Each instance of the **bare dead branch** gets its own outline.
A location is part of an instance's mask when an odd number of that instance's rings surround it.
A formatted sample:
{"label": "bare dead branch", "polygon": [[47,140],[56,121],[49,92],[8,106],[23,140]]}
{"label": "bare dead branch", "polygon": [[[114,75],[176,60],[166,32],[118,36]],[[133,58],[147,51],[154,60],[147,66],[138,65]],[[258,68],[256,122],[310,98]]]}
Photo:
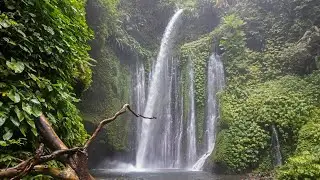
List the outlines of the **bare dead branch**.
{"label": "bare dead branch", "polygon": [[96,129],[92,135],[86,143],[84,147],[84,149],[87,149],[92,142],[96,137],[97,135],[105,125],[110,123],[117,119],[117,117],[123,114],[128,110],[137,117],[142,117],[148,119],[156,119],[156,117],[146,117],[136,113],[131,109],[129,104],[125,104],[118,112],[117,111],[113,117],[112,117],[101,121]]}
{"label": "bare dead branch", "polygon": [[[32,171],[36,171],[39,172],[39,168],[40,166],[38,166],[38,169],[34,169],[34,167],[40,164],[56,159],[57,159],[61,156],[68,154],[68,155],[73,154],[83,149],[78,147],[70,149],[63,150],[59,150],[55,151],[48,155],[41,155],[43,154],[44,144],[41,144],[38,149],[37,148],[36,155],[32,158],[30,158],[22,162],[16,166],[11,168],[3,169],[5,170],[0,170],[0,177],[14,177],[10,179],[13,180],[17,180],[26,175]],[[42,166],[43,167],[42,169],[47,171],[50,172],[55,172],[47,169],[49,168],[43,168],[46,166]],[[66,177],[67,177],[64,172],[61,176]],[[71,178],[71,174],[69,171],[68,176],[69,177],[70,176]],[[57,169],[54,171],[58,171]]]}
{"label": "bare dead branch", "polygon": [[59,150],[55,151],[48,155],[41,156],[39,159],[39,162],[43,163],[46,162],[56,159],[57,159],[62,156],[67,154],[70,155],[71,155],[83,149],[82,147],[75,147],[75,148],[63,150]]}
{"label": "bare dead branch", "polygon": [[44,149],[44,144],[41,143],[39,147],[36,151],[36,155],[34,157],[27,160],[26,163],[19,163],[22,165],[16,168],[20,169],[18,170],[19,174],[12,178],[10,179],[13,180],[17,180],[29,173],[33,168],[34,166],[38,164],[40,158],[43,153]]}
{"label": "bare dead branch", "polygon": [[127,109],[133,114],[137,117],[141,117],[147,119],[156,119],[156,117],[146,117],[140,114],[135,113],[131,108],[130,106],[127,106]]}

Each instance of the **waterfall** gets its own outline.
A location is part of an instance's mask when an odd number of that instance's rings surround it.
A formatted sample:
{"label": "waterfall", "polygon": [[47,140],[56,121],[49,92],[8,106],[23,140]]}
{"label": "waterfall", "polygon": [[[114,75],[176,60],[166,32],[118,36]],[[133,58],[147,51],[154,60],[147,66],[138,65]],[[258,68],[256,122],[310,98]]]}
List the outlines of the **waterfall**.
{"label": "waterfall", "polygon": [[[176,126],[180,129],[177,131],[176,142],[175,144],[177,144],[176,155],[175,168],[178,168],[182,166],[182,154],[181,150],[182,146],[183,128],[183,96],[182,95],[178,96],[177,101],[177,103],[179,99],[178,99],[180,96],[180,104],[179,113],[177,113],[177,118],[176,118],[178,122],[178,126]],[[181,94],[180,92],[179,94]]]}
{"label": "waterfall", "polygon": [[172,138],[171,129],[173,128],[171,108],[172,96],[172,80],[173,78],[171,73],[173,68],[170,64],[170,58],[175,40],[176,33],[179,26],[181,17],[183,10],[179,9],[174,15],[169,22],[162,39],[159,53],[154,68],[153,68],[151,80],[149,85],[147,102],[144,111],[144,116],[154,116],[158,118],[156,120],[142,119],[140,137],[136,158],[136,168],[168,168],[173,167],[173,154],[174,138]]}
{"label": "waterfall", "polygon": [[173,108],[173,115],[174,113],[173,120],[173,127],[172,132],[173,130],[174,143],[173,150],[174,154],[173,165],[170,167],[177,168],[181,168],[182,164],[182,156],[181,152],[183,135],[183,96],[181,90],[181,84],[182,80],[179,73],[178,64],[178,59],[177,59],[173,61],[173,67],[174,67],[172,72],[173,82],[172,81],[173,87],[173,94],[174,100],[172,103],[174,107]]}
{"label": "waterfall", "polygon": [[[142,112],[144,109],[146,99],[145,94],[146,89],[145,80],[145,70],[143,62],[140,62],[139,59],[136,63],[135,68],[133,79],[134,84],[133,88],[134,100],[134,108],[135,108],[137,112]],[[138,120],[137,123],[137,132],[141,132],[141,121]],[[141,134],[137,133],[136,142],[139,142],[141,138]],[[136,148],[138,145],[139,144],[136,144]]]}
{"label": "waterfall", "polygon": [[225,84],[224,73],[223,65],[219,55],[215,54],[211,55],[208,63],[207,82],[207,112],[205,132],[205,152],[200,158],[194,165],[192,169],[195,170],[202,170],[207,158],[210,156],[213,151],[215,146],[216,134],[215,130],[217,121],[219,117],[219,110],[218,106],[217,93],[222,90]]}
{"label": "waterfall", "polygon": [[195,102],[194,83],[194,75],[193,64],[191,60],[189,60],[189,85],[189,105],[190,103],[189,112],[189,117],[187,131],[187,164],[190,169],[195,162],[197,157],[197,153],[196,148],[197,148],[196,143],[196,126],[195,107]]}
{"label": "waterfall", "polygon": [[273,143],[272,143],[274,147],[275,164],[275,166],[281,166],[282,164],[282,156],[280,150],[280,144],[277,131],[276,128],[277,127],[273,124],[271,127],[272,131],[272,139]]}

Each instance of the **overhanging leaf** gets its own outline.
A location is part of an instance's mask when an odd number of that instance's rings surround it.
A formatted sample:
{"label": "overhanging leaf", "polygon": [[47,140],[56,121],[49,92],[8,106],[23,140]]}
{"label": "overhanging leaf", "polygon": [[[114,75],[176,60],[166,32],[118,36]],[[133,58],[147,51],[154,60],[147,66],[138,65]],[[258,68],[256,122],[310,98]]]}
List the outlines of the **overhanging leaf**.
{"label": "overhanging leaf", "polygon": [[36,104],[40,104],[39,100],[37,99],[31,99],[31,103],[32,102]]}
{"label": "overhanging leaf", "polygon": [[22,124],[19,128],[20,131],[26,138],[27,126],[26,124]]}
{"label": "overhanging leaf", "polygon": [[39,117],[42,113],[41,108],[38,106],[33,106],[32,109],[32,114],[37,117]]}
{"label": "overhanging leaf", "polygon": [[31,131],[33,132],[34,136],[37,136],[38,134],[36,128],[32,128]]}
{"label": "overhanging leaf", "polygon": [[15,112],[20,122],[24,119],[24,116],[22,111],[17,107],[15,107]]}
{"label": "overhanging leaf", "polygon": [[12,130],[8,130],[3,136],[3,140],[8,141],[6,140],[10,140],[12,138],[13,134]]}
{"label": "overhanging leaf", "polygon": [[32,107],[28,104],[26,103],[22,103],[22,109],[30,115],[32,114]]}
{"label": "overhanging leaf", "polygon": [[46,31],[52,35],[54,35],[54,30],[50,27],[43,24],[42,25]]}
{"label": "overhanging leaf", "polygon": [[6,119],[6,117],[0,117],[0,127],[5,123]]}
{"label": "overhanging leaf", "polygon": [[34,121],[30,119],[28,119],[27,122],[32,128],[36,128],[35,125]]}
{"label": "overhanging leaf", "polygon": [[4,141],[0,141],[0,146],[4,146],[3,147],[7,146],[7,143]]}
{"label": "overhanging leaf", "polygon": [[20,102],[20,95],[14,91],[12,89],[8,94],[8,96],[12,101],[16,103]]}
{"label": "overhanging leaf", "polygon": [[14,61],[6,61],[6,64],[8,68],[12,70],[16,73],[20,73],[23,72],[24,68],[25,68],[24,63],[20,62],[17,62],[13,60]]}
{"label": "overhanging leaf", "polygon": [[20,126],[20,122],[14,117],[10,117],[11,122],[16,126],[19,127]]}
{"label": "overhanging leaf", "polygon": [[25,39],[26,37],[26,36],[24,32],[23,32],[19,29],[16,31],[21,34]]}

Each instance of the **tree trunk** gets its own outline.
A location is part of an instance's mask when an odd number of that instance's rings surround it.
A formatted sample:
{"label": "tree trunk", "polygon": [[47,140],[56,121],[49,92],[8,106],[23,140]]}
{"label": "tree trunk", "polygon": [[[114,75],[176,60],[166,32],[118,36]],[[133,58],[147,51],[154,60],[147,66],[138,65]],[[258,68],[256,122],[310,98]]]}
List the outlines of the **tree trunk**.
{"label": "tree trunk", "polygon": [[[17,166],[4,169],[0,169],[0,179],[5,178],[11,178],[11,180],[20,179],[26,175],[31,172],[34,173],[49,175],[57,179],[68,180],[94,180],[89,171],[88,166],[88,148],[97,135],[104,126],[112,122],[117,119],[117,117],[125,113],[127,110],[137,117],[141,117],[149,119],[157,119],[154,117],[149,118],[136,113],[132,110],[128,104],[126,104],[112,117],[104,120],[100,122],[100,123],[92,135],[83,147],[77,147],[70,149],[64,144],[53,129],[49,122],[43,114],[36,121],[36,126],[42,141],[48,147],[49,147],[52,153],[48,155],[44,155],[44,146],[45,145],[41,144],[37,151],[34,157],[24,161],[17,165]],[[61,162],[66,166],[64,170],[49,167],[41,164],[53,160],[57,160]]]}

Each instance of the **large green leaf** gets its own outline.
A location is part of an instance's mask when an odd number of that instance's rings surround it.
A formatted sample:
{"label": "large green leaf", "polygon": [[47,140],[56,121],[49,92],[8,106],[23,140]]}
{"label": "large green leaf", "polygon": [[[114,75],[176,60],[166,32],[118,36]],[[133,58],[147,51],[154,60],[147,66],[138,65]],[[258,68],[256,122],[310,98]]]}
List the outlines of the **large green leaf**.
{"label": "large green leaf", "polygon": [[27,122],[34,130],[36,127],[34,121],[30,119],[28,119]]}
{"label": "large green leaf", "polygon": [[15,112],[20,122],[24,119],[24,116],[22,111],[17,107],[15,107]]}
{"label": "large green leaf", "polygon": [[22,105],[22,109],[30,115],[32,114],[32,107],[28,104],[23,102]]}
{"label": "large green leaf", "polygon": [[55,34],[53,29],[50,27],[43,24],[42,23],[43,28],[49,33],[52,35],[54,35]]}
{"label": "large green leaf", "polygon": [[15,117],[10,117],[11,122],[16,126],[19,127],[20,125],[19,119],[18,121]]}
{"label": "large green leaf", "polygon": [[39,100],[35,98],[30,100],[32,101],[31,102],[35,103],[36,104],[40,104]]}
{"label": "large green leaf", "polygon": [[6,61],[6,64],[8,68],[12,70],[16,73],[21,73],[23,72],[25,67],[24,65],[25,64],[21,62],[17,62],[14,60],[10,61]]}
{"label": "large green leaf", "polygon": [[6,119],[6,117],[0,117],[0,127],[5,123]]}
{"label": "large green leaf", "polygon": [[10,92],[9,90],[8,96],[12,101],[16,103],[20,102],[20,95],[13,90],[11,90]]}
{"label": "large green leaf", "polygon": [[36,128],[32,128],[31,130],[34,135],[34,136],[38,136],[38,133]]}
{"label": "large green leaf", "polygon": [[12,130],[8,130],[3,136],[3,140],[5,140],[6,141],[11,139],[13,135],[13,131]]}
{"label": "large green leaf", "polygon": [[41,107],[37,106],[34,105],[32,108],[32,114],[37,117],[39,117],[42,113]]}
{"label": "large green leaf", "polygon": [[0,141],[0,146],[4,146],[3,147],[7,146],[7,143],[4,141]]}
{"label": "large green leaf", "polygon": [[26,138],[27,126],[26,124],[21,124],[21,126],[19,128],[20,131]]}

